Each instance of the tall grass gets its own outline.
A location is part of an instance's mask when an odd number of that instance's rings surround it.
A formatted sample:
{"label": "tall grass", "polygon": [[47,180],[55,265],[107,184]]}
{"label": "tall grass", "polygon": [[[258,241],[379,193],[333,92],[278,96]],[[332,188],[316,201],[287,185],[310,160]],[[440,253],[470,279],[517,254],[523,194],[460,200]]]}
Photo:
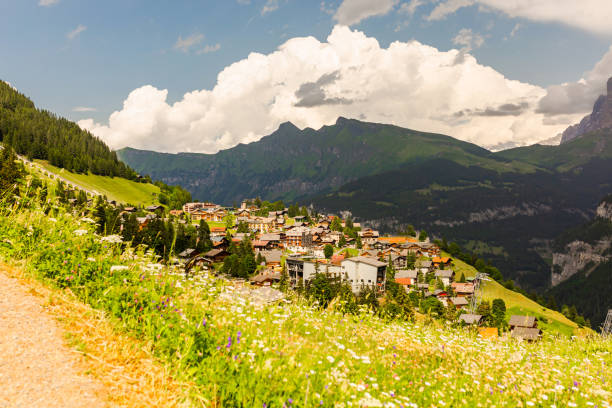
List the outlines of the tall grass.
{"label": "tall grass", "polygon": [[201,275],[186,281],[179,272],[158,264],[153,256],[123,243],[110,243],[95,235],[92,224],[60,209],[52,210],[36,205],[36,199],[18,204],[0,203],[0,254],[4,259],[25,260],[29,271],[48,284],[71,289],[82,301],[106,312],[118,328],[143,341],[152,342],[156,356],[167,364],[177,378],[191,382],[189,402],[194,405],[234,407],[389,406],[401,407],[414,406],[480,407],[501,406],[608,406],[612,396],[612,340],[547,335],[539,342],[530,344],[502,338],[497,341],[484,340],[468,329],[456,329],[434,322],[401,323],[384,321],[365,309],[358,315],[344,316],[332,307],[320,310],[298,298],[275,305],[255,305],[228,281]]}

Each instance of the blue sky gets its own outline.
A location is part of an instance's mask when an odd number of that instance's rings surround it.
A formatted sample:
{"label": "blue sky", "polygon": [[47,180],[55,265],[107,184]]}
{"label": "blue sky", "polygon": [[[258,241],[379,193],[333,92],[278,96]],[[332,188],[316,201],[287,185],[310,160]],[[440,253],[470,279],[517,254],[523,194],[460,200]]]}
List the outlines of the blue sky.
{"label": "blue sky", "polygon": [[[585,79],[611,48],[612,31],[605,28],[605,18],[590,23],[588,16],[578,23],[574,22],[575,10],[567,10],[567,15],[561,15],[551,7],[550,16],[540,10],[553,0],[531,0],[542,5],[539,10],[524,5],[525,0],[506,0],[515,7],[498,6],[501,0],[385,0],[370,3],[388,3],[388,7],[368,5],[364,0],[307,1],[301,0],[229,0],[221,1],[105,0],[0,0],[0,78],[7,81],[32,98],[40,106],[76,121],[89,118],[97,125],[107,126],[111,112],[120,110],[129,93],[146,85],[168,91],[165,102],[169,105],[182,100],[185,93],[197,90],[212,90],[218,82],[217,75],[231,64],[245,59],[253,52],[269,55],[290,39],[312,36],[324,44],[337,24],[348,24],[351,30],[378,41],[382,50],[395,41],[407,44],[414,40],[443,52],[455,49],[472,55],[479,66],[490,67],[508,80],[515,80],[544,89]],[[293,119],[303,125],[327,123],[341,108],[321,116],[287,112],[259,126],[247,135],[224,138],[223,124],[216,126],[204,147],[194,151],[214,151],[242,141],[255,140],[284,119]],[[117,129],[112,137],[100,130],[100,135],[117,145],[133,145],[137,138],[124,129]],[[601,7],[598,13],[612,17],[609,1],[585,0]],[[572,122],[577,116],[555,116],[547,121]],[[360,105],[359,112],[368,119],[380,117]],[[411,125],[410,117],[395,119],[391,116],[388,121]],[[447,9],[443,18],[431,18],[433,11]],[[423,123],[424,130],[439,131],[434,124]],[[476,111],[479,107],[473,103],[461,111]],[[190,138],[181,149],[189,150]],[[468,134],[463,139],[479,142]],[[581,112],[563,112],[574,115],[583,114],[584,107]],[[523,96],[534,93],[525,89]],[[303,83],[315,82],[305,77]],[[415,7],[410,15],[409,6]]]}

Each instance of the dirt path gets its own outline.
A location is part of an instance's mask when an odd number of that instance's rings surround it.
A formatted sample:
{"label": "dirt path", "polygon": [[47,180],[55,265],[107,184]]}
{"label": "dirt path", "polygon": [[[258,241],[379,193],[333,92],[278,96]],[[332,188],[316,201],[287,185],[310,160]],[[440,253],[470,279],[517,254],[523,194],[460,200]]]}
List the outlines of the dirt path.
{"label": "dirt path", "polygon": [[0,408],[35,407],[83,407],[92,408],[105,407],[104,387],[95,380],[79,373],[75,353],[66,346],[62,331],[55,320],[47,314],[41,305],[41,299],[28,293],[24,287],[16,280],[8,277],[0,269]]}

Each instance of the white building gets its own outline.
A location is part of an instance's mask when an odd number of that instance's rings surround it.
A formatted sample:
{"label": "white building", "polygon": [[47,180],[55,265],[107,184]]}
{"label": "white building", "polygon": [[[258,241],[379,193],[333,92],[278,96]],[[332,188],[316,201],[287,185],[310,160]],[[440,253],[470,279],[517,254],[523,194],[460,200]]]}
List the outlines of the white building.
{"label": "white building", "polygon": [[[379,292],[384,292],[386,281],[386,272],[387,264],[379,261],[373,258],[359,256],[343,260],[341,266],[324,264],[318,263],[319,273],[325,273],[334,278],[337,278],[349,284],[353,293],[358,293],[367,288],[375,289]],[[301,279],[303,285],[313,278],[316,272],[316,266],[314,261],[303,260],[292,258],[287,258],[287,268],[291,283],[294,288]]]}

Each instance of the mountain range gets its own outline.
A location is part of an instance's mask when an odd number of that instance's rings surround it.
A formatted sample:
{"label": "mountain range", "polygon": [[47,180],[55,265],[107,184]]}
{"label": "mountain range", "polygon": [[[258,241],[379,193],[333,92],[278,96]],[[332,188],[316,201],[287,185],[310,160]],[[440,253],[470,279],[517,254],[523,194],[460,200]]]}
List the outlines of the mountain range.
{"label": "mountain range", "polygon": [[[194,198],[232,205],[245,198],[260,197],[264,199],[312,204],[318,210],[338,213],[349,210],[358,219],[385,232],[396,232],[411,223],[435,236],[455,241],[498,266],[506,278],[510,278],[525,289],[543,292],[550,288],[554,241],[563,233],[592,219],[599,201],[612,191],[612,132],[609,128],[591,129],[557,146],[532,145],[493,153],[478,146],[443,135],[420,132],[391,125],[365,122],[340,117],[335,124],[317,129],[300,129],[290,123],[283,123],[277,131],[251,144],[238,146],[215,154],[180,153],[168,154],[126,148],[117,152],[120,159],[135,169],[167,183],[180,184],[191,192]],[[596,105],[600,112],[610,106],[606,103]],[[594,113],[591,117],[607,117]]]}

